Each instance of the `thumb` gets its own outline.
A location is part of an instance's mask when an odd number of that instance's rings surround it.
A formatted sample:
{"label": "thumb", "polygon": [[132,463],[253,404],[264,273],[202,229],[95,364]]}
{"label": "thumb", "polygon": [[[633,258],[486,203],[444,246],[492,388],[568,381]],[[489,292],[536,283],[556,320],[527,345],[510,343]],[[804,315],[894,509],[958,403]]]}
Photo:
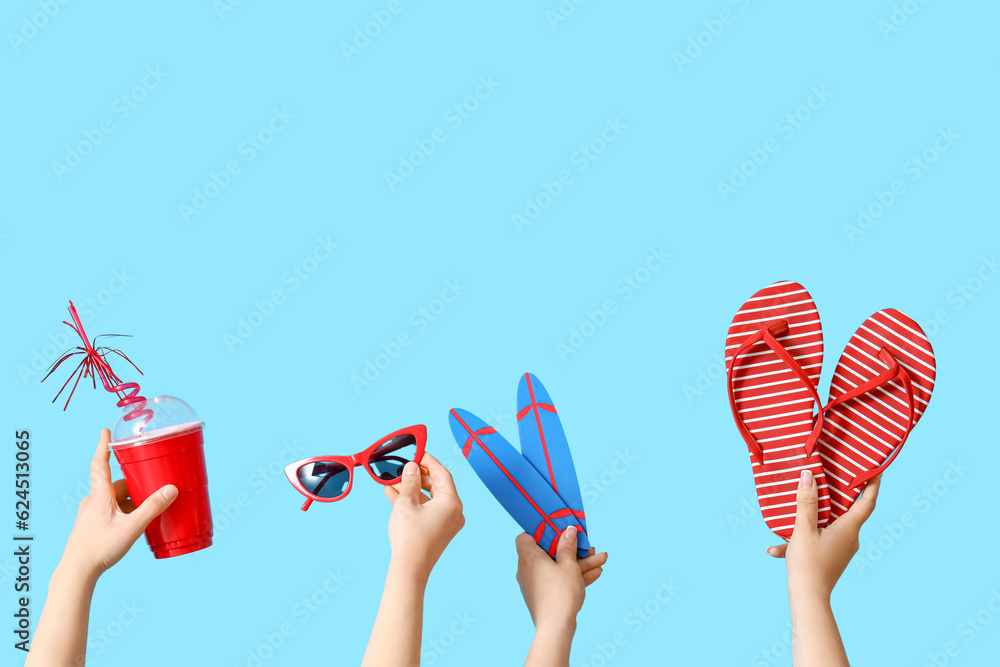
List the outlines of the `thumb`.
{"label": "thumb", "polygon": [[134,511],[127,515],[129,523],[140,533],[144,532],[150,523],[170,506],[178,496],[178,491],[176,486],[168,484],[150,496],[138,507]]}
{"label": "thumb", "polygon": [[802,471],[797,490],[796,505],[796,517],[793,532],[797,531],[801,533],[815,533],[818,528],[818,488],[811,471],[807,469]]}
{"label": "thumb", "polygon": [[566,563],[576,565],[577,537],[577,526],[570,526],[561,533],[557,547],[556,554],[556,560],[557,564],[562,565]]}
{"label": "thumb", "polygon": [[766,552],[771,556],[777,558],[784,558],[786,554],[788,544],[783,544],[777,546],[767,547]]}
{"label": "thumb", "polygon": [[421,487],[421,476],[418,464],[412,461],[410,461],[405,464],[400,482],[396,487],[399,492],[399,495],[395,502],[402,501],[414,505],[419,505],[419,498]]}

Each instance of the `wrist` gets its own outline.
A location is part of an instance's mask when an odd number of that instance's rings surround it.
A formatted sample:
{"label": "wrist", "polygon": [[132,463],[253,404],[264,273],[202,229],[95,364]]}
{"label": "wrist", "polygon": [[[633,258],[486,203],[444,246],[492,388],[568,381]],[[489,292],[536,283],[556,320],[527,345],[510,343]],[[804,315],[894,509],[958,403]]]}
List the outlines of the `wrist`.
{"label": "wrist", "polygon": [[547,618],[539,618],[536,624],[536,629],[525,667],[552,667],[556,665],[569,665],[573,637],[576,629],[576,617],[557,617],[551,616]]}
{"label": "wrist", "polygon": [[425,589],[433,566],[428,566],[418,559],[394,553],[390,558],[387,580],[391,578],[398,584],[406,585],[417,588],[421,592]]}
{"label": "wrist", "polygon": [[789,580],[788,591],[790,604],[800,606],[824,607],[829,608],[831,605],[831,600],[832,590],[828,587],[815,582],[795,581]]}
{"label": "wrist", "polygon": [[102,572],[90,562],[88,558],[78,554],[71,550],[67,550],[57,565],[56,572],[69,578],[70,581],[79,583],[84,586],[88,586],[94,588]]}
{"label": "wrist", "polygon": [[571,638],[575,634],[577,623],[575,615],[553,615],[549,615],[540,617],[535,624],[536,628],[536,636],[541,635],[548,635]]}

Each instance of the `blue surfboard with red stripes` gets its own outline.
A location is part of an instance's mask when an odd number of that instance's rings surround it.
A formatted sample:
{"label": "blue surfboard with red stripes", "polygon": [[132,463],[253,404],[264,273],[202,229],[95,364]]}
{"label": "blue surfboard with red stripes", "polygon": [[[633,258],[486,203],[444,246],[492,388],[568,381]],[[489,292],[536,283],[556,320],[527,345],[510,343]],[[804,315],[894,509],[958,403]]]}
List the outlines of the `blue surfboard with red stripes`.
{"label": "blue surfboard with red stripes", "polygon": [[519,383],[517,398],[517,416],[522,454],[547,481],[552,489],[558,494],[580,522],[586,532],[586,523],[581,491],[567,440],[556,409],[544,386],[534,374],[524,373]]}
{"label": "blue surfboard with red stripes", "polygon": [[508,443],[492,426],[465,410],[454,409],[449,412],[449,421],[452,432],[463,454],[482,481],[510,515],[551,556],[555,556],[558,535],[570,525],[578,526],[578,556],[585,557],[590,547],[578,482],[561,424],[546,390],[534,376],[527,374],[522,378],[518,396],[519,428],[524,456]]}

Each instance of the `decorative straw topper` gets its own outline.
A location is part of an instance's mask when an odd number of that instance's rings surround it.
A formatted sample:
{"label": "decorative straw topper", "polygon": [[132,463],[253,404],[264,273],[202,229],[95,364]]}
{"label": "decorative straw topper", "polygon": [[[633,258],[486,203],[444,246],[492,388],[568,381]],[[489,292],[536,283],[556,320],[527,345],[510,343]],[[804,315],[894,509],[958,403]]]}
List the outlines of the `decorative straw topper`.
{"label": "decorative straw topper", "polygon": [[73,322],[62,321],[77,333],[83,342],[83,346],[78,346],[67,351],[54,363],[42,381],[43,382],[67,359],[82,354],[82,359],[52,401],[55,402],[72,380],[76,378],[70,391],[63,409],[67,408],[70,400],[80,380],[90,377],[95,389],[98,377],[106,390],[117,394],[119,398],[117,405],[122,408],[132,405],[135,407],[122,418],[126,421],[142,419],[136,432],[140,433],[153,417],[154,413],[146,407],[146,399],[139,395],[140,387],[136,382],[123,383],[110,366],[107,360],[108,354],[116,354],[124,359],[142,375],[141,370],[119,349],[97,345],[98,339],[102,337],[129,337],[124,334],[104,334],[95,337],[91,343],[88,339],[74,305],[70,300],[69,309]]}

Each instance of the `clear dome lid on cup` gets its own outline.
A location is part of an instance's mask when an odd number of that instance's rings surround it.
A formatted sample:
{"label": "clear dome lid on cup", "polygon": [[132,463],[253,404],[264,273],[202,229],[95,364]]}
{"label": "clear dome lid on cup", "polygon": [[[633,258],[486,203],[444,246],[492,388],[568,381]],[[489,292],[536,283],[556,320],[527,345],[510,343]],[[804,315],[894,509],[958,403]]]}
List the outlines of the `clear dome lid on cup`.
{"label": "clear dome lid on cup", "polygon": [[[160,396],[146,400],[145,405],[137,403],[125,407],[112,429],[112,446],[119,447],[169,435],[185,430],[198,427],[202,425],[195,411],[181,399],[169,396]],[[143,426],[144,416],[138,414],[139,409],[152,411],[152,418]],[[138,417],[133,419],[125,418],[134,411]]]}

